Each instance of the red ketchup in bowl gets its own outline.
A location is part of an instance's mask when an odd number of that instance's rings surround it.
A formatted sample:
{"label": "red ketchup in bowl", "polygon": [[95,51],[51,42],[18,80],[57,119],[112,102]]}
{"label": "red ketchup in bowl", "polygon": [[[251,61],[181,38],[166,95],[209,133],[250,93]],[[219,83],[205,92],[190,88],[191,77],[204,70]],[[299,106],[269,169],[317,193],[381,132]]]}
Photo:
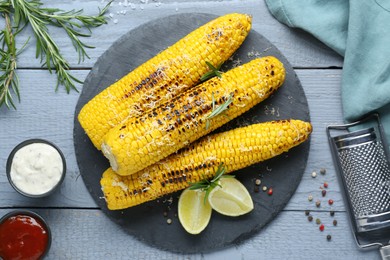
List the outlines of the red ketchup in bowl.
{"label": "red ketchup in bowl", "polygon": [[34,214],[25,214],[22,213],[14,215],[6,216],[0,224],[0,259],[8,260],[17,259],[27,259],[31,260],[36,259],[41,259],[46,253],[50,245],[50,232],[45,224],[38,216],[34,216]]}

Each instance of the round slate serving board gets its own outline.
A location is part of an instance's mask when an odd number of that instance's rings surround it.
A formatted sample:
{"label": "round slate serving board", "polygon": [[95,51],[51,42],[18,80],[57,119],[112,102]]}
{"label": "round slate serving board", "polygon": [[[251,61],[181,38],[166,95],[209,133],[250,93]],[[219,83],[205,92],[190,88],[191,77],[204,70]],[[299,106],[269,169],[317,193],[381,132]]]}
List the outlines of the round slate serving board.
{"label": "round slate serving board", "polygon": [[[130,31],[118,40],[99,58],[86,79],[75,111],[74,128],[74,143],[77,160],[81,175],[90,193],[98,205],[108,217],[136,238],[150,245],[166,250],[185,253],[204,252],[218,249],[239,243],[255,234],[273,219],[284,208],[299,184],[306,166],[309,150],[309,140],[288,152],[265,162],[247,168],[234,173],[239,180],[247,187],[253,199],[255,207],[251,213],[240,217],[233,218],[220,215],[214,212],[207,228],[200,235],[190,235],[182,228],[176,215],[179,192],[166,197],[124,210],[116,211],[109,211],[106,206],[99,182],[102,174],[110,165],[102,154],[92,144],[76,119],[81,107],[97,94],[129,72],[172,44],[193,30],[216,17],[210,14],[188,13],[169,16],[152,21]],[[303,90],[293,69],[284,56],[264,37],[252,30],[244,43],[233,57],[233,61],[227,62],[222,69],[227,70],[239,61],[244,63],[256,57],[272,55],[278,57],[284,64],[286,68],[286,80],[284,84],[274,95],[245,114],[226,125],[222,129],[227,129],[247,124],[273,120],[294,118],[309,121],[310,119],[307,101]],[[261,177],[262,184],[275,190],[271,197],[263,191],[255,192],[254,180]],[[172,218],[172,224],[167,225],[166,218]],[[167,217],[163,216],[164,211],[168,213]],[[126,244],[125,240],[120,242]]]}

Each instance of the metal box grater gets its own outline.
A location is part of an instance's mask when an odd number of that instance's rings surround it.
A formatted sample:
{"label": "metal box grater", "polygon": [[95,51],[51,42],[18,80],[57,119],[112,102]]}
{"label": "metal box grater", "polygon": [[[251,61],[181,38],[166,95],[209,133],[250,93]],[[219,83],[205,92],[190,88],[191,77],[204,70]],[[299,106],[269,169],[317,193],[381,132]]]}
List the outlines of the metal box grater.
{"label": "metal box grater", "polygon": [[[354,123],[339,125],[331,125],[327,127],[327,132],[332,154],[347,207],[356,241],[359,247],[364,248],[375,246],[379,246],[381,254],[383,259],[390,259],[390,173],[389,152],[382,125],[378,114],[374,114]],[[350,130],[358,126],[365,127],[369,124],[369,127],[354,131]],[[335,131],[342,131],[343,133],[336,136],[332,136]]]}

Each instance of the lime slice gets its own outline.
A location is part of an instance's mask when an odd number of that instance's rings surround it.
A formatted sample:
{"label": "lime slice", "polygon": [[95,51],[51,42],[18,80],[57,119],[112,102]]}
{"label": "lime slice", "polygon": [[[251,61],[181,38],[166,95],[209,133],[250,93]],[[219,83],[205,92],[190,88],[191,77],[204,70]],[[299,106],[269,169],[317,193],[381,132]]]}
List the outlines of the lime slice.
{"label": "lime slice", "polygon": [[209,222],[211,217],[212,209],[208,201],[204,199],[205,195],[205,192],[200,190],[195,190],[186,189],[182,193],[179,199],[178,206],[178,214],[179,220],[182,225],[187,232],[191,234],[198,234],[204,230],[207,226]]}
{"label": "lime slice", "polygon": [[208,200],[212,208],[213,209],[221,214],[229,216],[239,216],[247,213],[251,211],[254,207],[252,199],[247,189],[241,182],[234,178],[221,178],[219,181],[219,186],[217,186],[209,193]]}

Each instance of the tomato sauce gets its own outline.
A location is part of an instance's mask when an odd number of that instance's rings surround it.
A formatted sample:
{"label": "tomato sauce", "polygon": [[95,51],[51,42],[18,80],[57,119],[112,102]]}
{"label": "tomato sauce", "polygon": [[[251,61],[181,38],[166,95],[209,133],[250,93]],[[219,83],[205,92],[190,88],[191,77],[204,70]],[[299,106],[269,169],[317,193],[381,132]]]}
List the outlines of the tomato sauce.
{"label": "tomato sauce", "polygon": [[39,259],[44,255],[49,242],[48,231],[43,223],[38,219],[32,216],[21,214],[19,215],[11,216],[0,224],[0,258],[7,260],[27,260]]}

